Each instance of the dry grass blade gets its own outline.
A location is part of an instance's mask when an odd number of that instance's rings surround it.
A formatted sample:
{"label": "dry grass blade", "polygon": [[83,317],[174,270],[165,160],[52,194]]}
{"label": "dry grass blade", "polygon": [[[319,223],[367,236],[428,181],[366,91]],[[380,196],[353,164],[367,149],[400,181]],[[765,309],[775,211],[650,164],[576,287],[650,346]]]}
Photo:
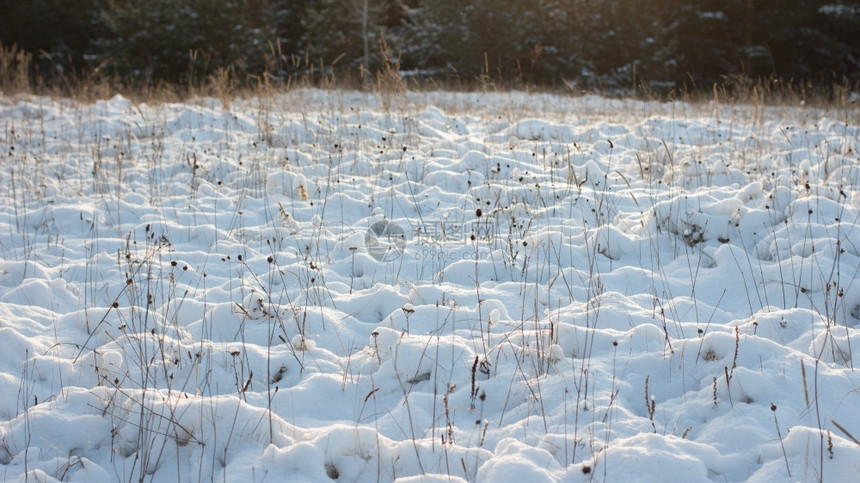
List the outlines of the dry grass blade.
{"label": "dry grass blade", "polygon": [[859,446],[860,446],[860,441],[856,438],[846,429],[840,424],[835,421],[836,420],[831,420],[832,424],[838,429],[847,437],[852,441]]}

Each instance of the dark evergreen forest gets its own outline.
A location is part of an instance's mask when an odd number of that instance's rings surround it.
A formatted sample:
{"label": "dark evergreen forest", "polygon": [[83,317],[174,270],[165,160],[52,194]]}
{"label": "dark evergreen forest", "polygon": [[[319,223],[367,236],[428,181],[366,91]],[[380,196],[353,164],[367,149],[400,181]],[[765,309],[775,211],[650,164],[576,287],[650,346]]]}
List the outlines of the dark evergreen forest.
{"label": "dark evergreen forest", "polygon": [[856,85],[860,77],[860,2],[833,0],[226,0],[0,0],[0,41],[7,53],[13,48],[32,54],[31,75],[46,82],[65,83],[97,75],[128,84],[158,82],[191,84],[221,72],[238,83],[285,82],[309,75],[332,75],[350,79],[367,79],[370,73],[395,70],[405,77],[469,86],[489,80],[514,86],[574,86],[606,92],[701,90],[744,81],[791,82],[811,86]]}

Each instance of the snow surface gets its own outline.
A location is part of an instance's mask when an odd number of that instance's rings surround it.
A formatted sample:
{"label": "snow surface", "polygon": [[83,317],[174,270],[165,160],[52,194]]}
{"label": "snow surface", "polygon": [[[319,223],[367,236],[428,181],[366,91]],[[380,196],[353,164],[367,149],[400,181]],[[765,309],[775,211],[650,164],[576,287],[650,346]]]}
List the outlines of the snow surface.
{"label": "snow surface", "polygon": [[860,465],[860,379],[853,354],[860,318],[860,115],[857,110],[646,102],[528,94],[377,94],[299,90],[273,97],[222,102],[210,98],[152,106],[117,97],[91,104],[37,97],[0,97],[3,157],[0,205],[0,474],[4,480],[134,481],[587,481],[857,481]]}

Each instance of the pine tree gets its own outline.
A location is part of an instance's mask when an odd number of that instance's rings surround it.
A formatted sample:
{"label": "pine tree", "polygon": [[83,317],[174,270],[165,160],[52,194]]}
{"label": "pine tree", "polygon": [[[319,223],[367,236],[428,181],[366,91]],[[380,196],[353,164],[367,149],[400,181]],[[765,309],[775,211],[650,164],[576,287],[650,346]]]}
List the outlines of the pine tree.
{"label": "pine tree", "polygon": [[379,68],[382,60],[380,56],[379,45],[380,41],[387,33],[389,29],[398,27],[405,15],[405,7],[402,2],[395,0],[317,0],[312,2],[305,8],[302,18],[302,24],[306,33],[306,52],[313,62],[322,61],[324,65],[333,67],[360,68],[370,73]]}
{"label": "pine tree", "polygon": [[10,1],[0,2],[0,43],[9,46],[15,45],[19,48],[33,54],[38,73],[42,78],[50,80],[56,77],[73,77],[94,68],[95,47],[91,41],[108,33],[100,20],[100,12],[105,6],[107,0],[31,0],[29,1]]}
{"label": "pine tree", "polygon": [[103,56],[106,63],[122,75],[140,79],[194,82],[220,68],[229,68],[238,73],[259,73],[264,68],[268,46],[267,40],[274,38],[274,31],[260,18],[263,11],[258,1],[246,0],[223,1],[212,0],[109,0],[109,9],[103,14],[103,20],[113,35],[102,40]]}

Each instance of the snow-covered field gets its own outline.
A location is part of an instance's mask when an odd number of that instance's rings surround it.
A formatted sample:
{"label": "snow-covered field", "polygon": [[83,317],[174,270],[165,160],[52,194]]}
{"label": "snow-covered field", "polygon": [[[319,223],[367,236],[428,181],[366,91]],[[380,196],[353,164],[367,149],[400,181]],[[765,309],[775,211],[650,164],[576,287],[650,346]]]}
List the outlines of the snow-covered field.
{"label": "snow-covered field", "polygon": [[136,104],[120,97],[92,104],[36,97],[0,98],[2,165],[0,176],[0,475],[4,480],[137,481],[744,481],[855,481],[860,471],[860,376],[853,347],[860,349],[860,110],[644,102],[519,94],[368,94],[299,90],[274,97],[234,101],[227,107],[212,98],[162,105]]}

